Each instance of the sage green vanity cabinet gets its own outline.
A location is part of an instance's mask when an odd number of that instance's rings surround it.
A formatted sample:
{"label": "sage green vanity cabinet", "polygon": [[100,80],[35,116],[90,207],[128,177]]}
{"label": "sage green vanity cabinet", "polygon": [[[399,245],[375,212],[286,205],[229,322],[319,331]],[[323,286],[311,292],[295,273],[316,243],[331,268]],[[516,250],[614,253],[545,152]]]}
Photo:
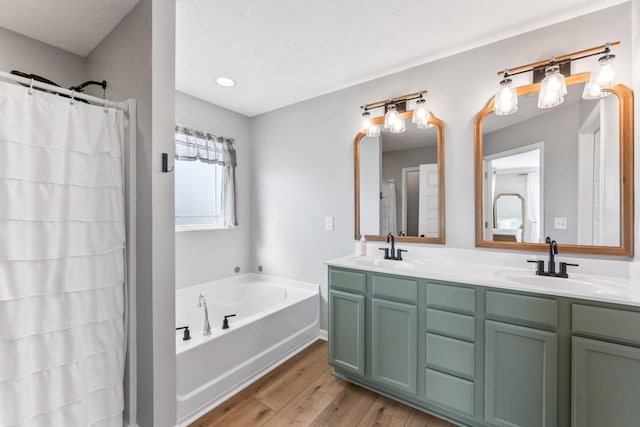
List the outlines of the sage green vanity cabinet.
{"label": "sage green vanity cabinet", "polygon": [[329,362],[335,366],[360,375],[365,375],[365,296],[334,290],[329,290],[329,337]]}
{"label": "sage green vanity cabinet", "polygon": [[490,426],[540,426],[549,427],[556,426],[557,415],[556,411],[557,407],[557,333],[488,320],[485,324],[485,419]]}
{"label": "sage green vanity cabinet", "polygon": [[620,427],[640,424],[640,349],[628,346],[577,337],[572,337],[572,426],[576,427],[587,426],[597,426]]}
{"label": "sage green vanity cabinet", "polygon": [[338,376],[410,405],[465,426],[530,426],[617,427],[640,426],[640,307],[586,300],[486,286],[478,286],[353,269],[329,267],[329,361]]}
{"label": "sage green vanity cabinet", "polygon": [[416,394],[417,379],[417,307],[409,304],[373,298],[371,302],[371,360],[372,364],[371,379],[380,383],[411,394]]}
{"label": "sage green vanity cabinet", "polygon": [[586,426],[631,426],[629,420],[634,420],[635,425],[640,425],[640,313],[636,312],[584,305],[575,303],[572,307],[572,376],[572,423],[573,427]]}

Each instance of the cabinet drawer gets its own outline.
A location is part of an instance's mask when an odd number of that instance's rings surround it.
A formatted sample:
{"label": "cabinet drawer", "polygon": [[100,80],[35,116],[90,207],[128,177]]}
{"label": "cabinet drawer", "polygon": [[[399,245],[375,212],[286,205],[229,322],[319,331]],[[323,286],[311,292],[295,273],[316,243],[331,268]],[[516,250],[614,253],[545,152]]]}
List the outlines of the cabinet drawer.
{"label": "cabinet drawer", "polygon": [[603,338],[608,338],[625,341],[636,345],[640,345],[640,313],[613,309],[573,304],[572,307],[572,331],[580,333],[588,334]]}
{"label": "cabinet drawer", "polygon": [[360,273],[337,270],[331,270],[329,280],[330,287],[336,289],[340,289],[348,291],[364,293],[366,290],[366,277],[364,273]]}
{"label": "cabinet drawer", "polygon": [[518,295],[491,291],[486,291],[486,311],[487,315],[495,315],[504,318],[534,323],[549,326],[556,328],[558,324],[558,308],[556,300],[522,295]]}
{"label": "cabinet drawer", "polygon": [[456,310],[469,313],[475,313],[475,291],[474,289],[455,286],[441,285],[430,283],[427,286],[427,306],[432,307],[436,307]]}
{"label": "cabinet drawer", "polygon": [[439,368],[454,374],[464,376],[473,379],[475,374],[475,345],[467,342],[428,333],[426,339],[426,358],[427,366],[438,369]]}
{"label": "cabinet drawer", "polygon": [[426,326],[428,331],[438,333],[456,338],[460,338],[472,341],[475,341],[475,318],[471,316],[428,308],[426,312]]}
{"label": "cabinet drawer", "polygon": [[465,380],[449,375],[428,369],[426,369],[426,400],[433,403],[447,407],[471,416],[474,416],[474,383],[470,381]]}
{"label": "cabinet drawer", "polygon": [[417,281],[409,279],[404,279],[374,275],[372,279],[372,292],[374,297],[386,297],[404,300],[410,302],[417,303]]}

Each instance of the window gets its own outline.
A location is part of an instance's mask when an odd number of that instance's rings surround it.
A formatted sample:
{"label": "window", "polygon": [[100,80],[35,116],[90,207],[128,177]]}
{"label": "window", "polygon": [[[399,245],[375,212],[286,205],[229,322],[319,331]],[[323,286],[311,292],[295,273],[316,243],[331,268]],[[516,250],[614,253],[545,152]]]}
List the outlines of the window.
{"label": "window", "polygon": [[175,135],[176,145],[175,178],[175,223],[177,231],[225,228],[233,228],[237,225],[235,175],[236,157],[233,139],[220,137],[186,128],[177,126]]}

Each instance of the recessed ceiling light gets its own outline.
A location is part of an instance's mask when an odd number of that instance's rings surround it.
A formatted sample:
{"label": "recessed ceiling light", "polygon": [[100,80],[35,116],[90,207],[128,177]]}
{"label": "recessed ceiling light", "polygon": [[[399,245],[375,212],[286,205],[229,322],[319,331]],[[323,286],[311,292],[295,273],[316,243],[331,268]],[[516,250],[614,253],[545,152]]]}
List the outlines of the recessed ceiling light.
{"label": "recessed ceiling light", "polygon": [[218,77],[216,80],[217,84],[218,84],[225,87],[230,87],[235,85],[235,81],[233,79],[226,77]]}

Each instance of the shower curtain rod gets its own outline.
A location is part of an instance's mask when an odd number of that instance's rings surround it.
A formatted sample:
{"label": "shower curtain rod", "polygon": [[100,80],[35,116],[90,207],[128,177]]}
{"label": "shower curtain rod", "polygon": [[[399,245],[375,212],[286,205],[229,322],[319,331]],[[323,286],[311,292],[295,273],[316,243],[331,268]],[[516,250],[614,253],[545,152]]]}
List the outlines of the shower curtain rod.
{"label": "shower curtain rod", "polygon": [[25,78],[6,72],[0,71],[0,78],[25,85],[30,86],[65,95],[77,99],[81,99],[97,105],[104,106],[111,108],[115,108],[128,113],[128,103],[122,102],[111,101],[74,91],[64,88]]}

